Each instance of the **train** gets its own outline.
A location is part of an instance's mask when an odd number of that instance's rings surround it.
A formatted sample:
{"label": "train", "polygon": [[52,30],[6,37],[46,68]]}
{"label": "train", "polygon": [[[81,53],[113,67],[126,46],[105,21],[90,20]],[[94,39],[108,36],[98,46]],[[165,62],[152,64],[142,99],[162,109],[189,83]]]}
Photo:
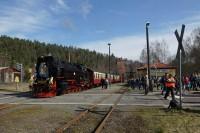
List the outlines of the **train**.
{"label": "train", "polygon": [[97,72],[81,64],[71,63],[57,59],[56,59],[52,56],[41,56],[37,58],[37,61],[35,69],[35,77],[33,83],[31,87],[31,90],[33,97],[44,97],[42,98],[48,97],[52,97],[63,94],[73,92],[82,91],[87,89],[91,89],[92,87],[99,86],[101,83],[101,79],[109,78],[108,79],[110,83],[116,83],[120,82],[120,76],[116,74],[110,74],[99,72]]}

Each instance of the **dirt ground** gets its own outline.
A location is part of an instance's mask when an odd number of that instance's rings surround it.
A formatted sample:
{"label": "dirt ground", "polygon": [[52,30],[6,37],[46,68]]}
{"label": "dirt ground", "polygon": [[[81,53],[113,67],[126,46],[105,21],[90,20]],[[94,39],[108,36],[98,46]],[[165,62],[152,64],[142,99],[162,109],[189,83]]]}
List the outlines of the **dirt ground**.
{"label": "dirt ground", "polygon": [[186,110],[180,111],[176,110],[172,111],[166,111],[166,109],[157,107],[127,107],[123,109],[121,107],[120,109],[113,112],[112,116],[107,122],[105,127],[103,131],[103,133],[113,133],[111,132],[120,133],[124,132],[129,133],[200,133],[200,111],[196,110],[184,109]]}
{"label": "dirt ground", "polygon": [[16,84],[14,83],[4,84],[0,84],[0,89],[1,91],[5,90],[6,91],[10,91],[23,92],[30,91],[29,86],[29,84],[24,82],[25,83],[19,83],[19,88],[16,88]]}
{"label": "dirt ground", "polygon": [[55,106],[45,105],[29,105],[23,106],[25,105],[21,105],[17,107],[1,111],[0,114],[1,115],[0,120],[0,132],[3,133],[14,133],[12,132],[21,133],[34,133],[51,132],[55,132],[55,128],[60,127],[58,126],[62,125],[67,121],[73,116],[71,112],[75,109],[72,107]]}
{"label": "dirt ground", "polygon": [[[200,110],[194,110],[186,109],[182,111],[172,111],[166,112],[165,108],[153,107],[146,107],[125,106],[119,107],[112,113],[105,126],[102,132],[105,133],[175,133],[200,133]],[[70,106],[32,105],[22,105],[17,107],[6,110],[0,112],[0,132],[4,133],[4,132],[8,133],[17,132],[24,133],[29,132],[33,133],[38,132],[55,132],[55,129],[65,124],[82,110],[81,108],[78,112],[77,107]],[[64,132],[87,133],[93,132],[96,126],[101,120],[106,113],[109,107],[98,107],[95,111],[90,113],[87,117],[83,118],[78,125],[74,125],[69,129]]]}
{"label": "dirt ground", "polygon": [[[118,107],[112,114],[108,121],[107,121],[102,133],[200,133],[200,111],[198,110],[193,110],[187,109],[180,111],[178,110],[168,111],[164,108],[158,107],[146,107],[138,106],[136,107],[132,106],[130,107]],[[79,123],[73,126],[65,131],[67,133],[72,133],[70,132],[77,133],[92,133],[98,124],[106,113],[107,108],[103,107],[99,108],[97,108],[97,110],[92,113],[91,113],[86,117],[80,120]]]}

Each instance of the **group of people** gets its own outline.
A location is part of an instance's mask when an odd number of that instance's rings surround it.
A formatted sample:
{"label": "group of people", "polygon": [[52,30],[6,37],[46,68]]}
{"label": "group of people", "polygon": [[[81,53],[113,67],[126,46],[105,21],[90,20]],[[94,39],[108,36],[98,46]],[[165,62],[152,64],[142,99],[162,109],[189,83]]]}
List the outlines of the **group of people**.
{"label": "group of people", "polygon": [[101,85],[102,89],[107,89],[108,87],[109,82],[107,78],[103,79],[102,77],[101,80]]}
{"label": "group of people", "polygon": [[[161,89],[161,94],[165,96],[164,97],[166,100],[169,95],[170,92],[173,100],[176,93],[177,95],[179,92],[180,85],[179,79],[175,76],[177,75],[173,76],[172,74],[164,73],[166,74],[161,77],[155,78],[157,77],[151,77],[151,82],[152,86],[157,88],[158,90]],[[194,73],[189,76],[188,75],[184,75],[182,78],[182,86],[183,92],[193,90],[198,90],[199,87],[200,89],[200,74]],[[144,75],[144,77],[138,78],[133,79],[133,78],[128,81],[129,86],[133,89],[138,88],[139,90],[142,89],[146,89],[147,85],[147,79]]]}
{"label": "group of people", "polygon": [[[185,74],[182,78],[182,82],[181,80],[183,92],[193,90],[193,91],[197,91],[198,89],[199,87],[200,89],[200,75],[198,74],[191,74],[190,76],[186,75]],[[163,95],[163,92],[167,90],[166,81],[167,78],[169,74],[166,73],[165,76],[163,76],[159,81],[161,82],[159,82],[161,87],[162,93]],[[175,81],[175,83],[173,89],[175,92],[175,94],[178,94],[180,86],[180,81],[176,76],[174,77],[173,77]]]}
{"label": "group of people", "polygon": [[183,86],[184,89],[189,91],[192,90],[198,90],[196,89],[200,88],[200,74],[196,73],[194,73],[190,75],[184,75],[182,80]]}
{"label": "group of people", "polygon": [[146,77],[142,76],[144,77],[138,78],[133,79],[133,78],[128,81],[129,86],[133,89],[139,89],[139,90],[147,88],[146,87]]}

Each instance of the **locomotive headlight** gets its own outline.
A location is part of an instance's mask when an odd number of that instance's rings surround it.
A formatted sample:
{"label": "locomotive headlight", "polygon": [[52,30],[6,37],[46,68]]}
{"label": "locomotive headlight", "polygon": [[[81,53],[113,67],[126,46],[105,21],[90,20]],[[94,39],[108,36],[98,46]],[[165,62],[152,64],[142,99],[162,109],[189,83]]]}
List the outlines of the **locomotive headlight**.
{"label": "locomotive headlight", "polygon": [[51,77],[49,81],[49,84],[53,84],[53,77]]}

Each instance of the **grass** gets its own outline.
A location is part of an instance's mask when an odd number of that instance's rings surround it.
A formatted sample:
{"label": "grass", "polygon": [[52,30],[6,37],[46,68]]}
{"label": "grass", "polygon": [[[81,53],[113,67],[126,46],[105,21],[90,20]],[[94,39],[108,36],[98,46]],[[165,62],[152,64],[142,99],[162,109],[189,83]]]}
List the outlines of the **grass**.
{"label": "grass", "polygon": [[144,128],[145,128],[149,131],[147,132],[158,133],[169,133],[174,132],[179,133],[199,133],[200,131],[200,111],[188,110],[184,110],[180,111],[176,110],[175,112],[170,111],[168,112],[164,109],[160,108],[144,107],[142,108],[136,108],[132,113],[133,116],[137,116],[141,117],[146,124]]}
{"label": "grass", "polygon": [[71,113],[61,108],[51,108],[43,106],[34,105],[32,106],[25,106],[18,108],[13,108],[9,110],[5,110],[5,112],[2,112],[2,114],[0,118],[0,131],[7,132],[46,132],[46,130],[49,132],[60,126],[61,123],[65,122],[69,119],[71,118]]}

